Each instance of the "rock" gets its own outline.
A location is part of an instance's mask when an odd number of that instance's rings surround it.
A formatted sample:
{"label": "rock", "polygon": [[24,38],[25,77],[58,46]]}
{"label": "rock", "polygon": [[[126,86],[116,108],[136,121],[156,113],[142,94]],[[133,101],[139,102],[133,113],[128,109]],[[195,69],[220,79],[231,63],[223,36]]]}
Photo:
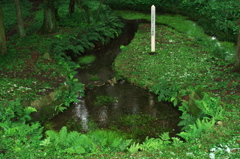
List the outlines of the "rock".
{"label": "rock", "polygon": [[43,96],[39,98],[39,99],[32,102],[31,102],[30,106],[38,110],[37,111],[37,112],[32,113],[32,119],[35,121],[42,121],[50,119],[59,113],[58,110],[54,109],[56,108],[56,106],[60,105],[63,101],[61,97],[57,99],[56,96],[60,91],[67,91],[69,90],[69,86],[67,85],[63,85],[65,86],[62,86],[57,90],[53,92],[48,95]]}
{"label": "rock", "polygon": [[107,80],[108,83],[112,86],[114,86],[114,82],[110,80]]}
{"label": "rock", "polygon": [[46,53],[42,56],[44,59],[51,60],[52,59],[49,53],[48,52]]}
{"label": "rock", "polygon": [[117,82],[116,77],[114,77],[113,79],[112,77],[112,81],[115,85]]}
{"label": "rock", "polygon": [[125,80],[121,80],[120,83],[120,84],[124,84],[125,82]]}
{"label": "rock", "polygon": [[222,124],[222,121],[217,121],[216,125],[221,126],[222,126],[223,122]]}

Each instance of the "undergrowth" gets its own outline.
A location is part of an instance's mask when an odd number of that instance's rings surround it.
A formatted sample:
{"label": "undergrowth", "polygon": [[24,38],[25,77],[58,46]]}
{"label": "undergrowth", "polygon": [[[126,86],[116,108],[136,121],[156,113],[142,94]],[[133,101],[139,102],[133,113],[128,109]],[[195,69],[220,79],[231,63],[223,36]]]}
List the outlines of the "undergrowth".
{"label": "undergrowth", "polygon": [[[159,100],[171,101],[183,112],[181,117],[182,121],[178,124],[183,125],[183,130],[179,135],[183,140],[175,137],[170,138],[168,133],[164,133],[157,138],[147,138],[142,144],[126,139],[124,135],[113,131],[96,130],[83,135],[75,131],[69,132],[65,126],[58,132],[49,129],[43,136],[43,129],[38,122],[30,122],[30,114],[36,110],[30,107],[22,108],[21,99],[11,100],[23,93],[29,93],[29,84],[35,85],[35,79],[25,80],[26,86],[18,80],[19,84],[7,77],[1,78],[1,88],[0,111],[0,158],[7,158],[56,158],[98,158],[102,157],[109,158],[119,157],[126,158],[158,158],[207,158],[214,155],[220,158],[239,158],[239,126],[239,115],[238,111],[239,95],[238,86],[240,80],[238,74],[231,73],[228,65],[232,63],[233,45],[227,42],[221,42],[207,38],[197,26],[189,21],[185,22],[183,16],[172,16],[166,15],[157,20],[171,27],[157,25],[157,54],[150,54],[148,38],[149,24],[141,25],[138,32],[130,45],[125,47],[115,61],[115,67],[119,74],[133,83],[149,88],[159,96]],[[73,70],[81,66],[71,61],[74,56],[82,55],[84,51],[93,48],[99,40],[104,44],[119,34],[122,24],[112,15],[103,15],[96,21],[86,20],[93,22],[86,28],[81,28],[85,34],[76,34],[75,30],[67,34],[57,34],[52,42],[46,38],[37,38],[31,36],[35,44],[34,49],[39,49],[42,55],[49,51],[47,46],[51,45],[50,52],[56,63],[50,64],[51,68],[60,68],[71,90],[62,93],[66,103],[55,108],[61,111],[71,102],[75,100],[78,95],[82,95],[83,87],[74,77],[76,72]],[[16,59],[16,65],[6,65],[6,70],[19,69],[25,69],[24,62],[30,55],[22,61],[21,56],[14,57],[18,52],[15,47],[10,47],[13,54],[8,55],[6,64],[12,62],[11,58]],[[40,70],[49,71],[44,64],[51,62],[51,58],[36,66]],[[25,38],[16,42],[18,48],[29,40]],[[195,88],[202,85],[207,89],[200,92]],[[100,102],[109,102],[109,98]],[[185,25],[174,25],[180,22]],[[23,52],[30,49],[26,47]],[[67,23],[63,21],[63,27]],[[39,42],[45,45],[39,46]],[[221,96],[224,102],[220,101]],[[76,25],[72,23],[71,27]],[[187,30],[184,28],[192,28]]]}
{"label": "undergrowth", "polygon": [[[147,87],[153,92],[157,94],[159,99],[173,102],[182,112],[181,121],[178,126],[183,126],[182,131],[178,135],[186,141],[184,150],[177,150],[171,151],[171,148],[167,146],[156,153],[160,156],[169,157],[182,157],[187,155],[190,158],[198,157],[205,158],[209,155],[224,156],[238,156],[238,153],[227,153],[223,147],[221,152],[209,152],[212,147],[217,147],[221,143],[225,144],[224,147],[231,147],[228,149],[239,149],[239,144],[228,144],[233,141],[238,142],[236,138],[239,130],[234,128],[231,132],[227,133],[229,127],[233,128],[235,124],[232,125],[232,120],[238,123],[239,119],[236,113],[238,104],[232,105],[233,101],[239,101],[239,97],[235,98],[234,94],[239,96],[239,90],[236,86],[236,80],[239,86],[239,75],[231,72],[231,65],[234,61],[235,51],[234,44],[227,42],[220,42],[214,37],[209,37],[204,34],[203,30],[194,23],[181,16],[168,15],[157,16],[157,22],[167,24],[168,27],[161,25],[156,25],[156,53],[150,53],[150,37],[149,32],[150,28],[150,24],[141,24],[137,33],[131,43],[127,46],[122,47],[121,52],[115,61],[114,65],[118,75],[129,80],[131,82],[143,87]],[[149,19],[149,15],[141,13],[137,14],[135,12],[129,13],[134,16],[127,16],[126,12],[119,11],[117,12],[127,18],[133,19],[139,17]],[[209,138],[215,133],[226,138],[223,141],[221,137],[214,136],[214,140]],[[228,113],[234,109],[235,113],[229,116]],[[142,147],[136,144],[137,149]],[[170,151],[169,155],[166,155],[167,151]],[[167,21],[168,17],[172,20]],[[142,154],[147,156],[147,153]],[[195,146],[190,144],[197,144]],[[220,132],[225,129],[226,131]]]}

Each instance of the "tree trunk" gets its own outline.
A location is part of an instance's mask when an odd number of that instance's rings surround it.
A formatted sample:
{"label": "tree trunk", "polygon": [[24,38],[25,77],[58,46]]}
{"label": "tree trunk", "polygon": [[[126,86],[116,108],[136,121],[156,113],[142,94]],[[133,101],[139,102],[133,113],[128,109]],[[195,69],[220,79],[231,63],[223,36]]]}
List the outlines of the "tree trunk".
{"label": "tree trunk", "polygon": [[1,0],[0,2],[0,55],[2,55],[6,54],[7,50],[6,44],[6,40],[4,27],[3,20],[3,15],[1,5]]}
{"label": "tree trunk", "polygon": [[54,6],[54,0],[44,0],[44,19],[43,24],[39,32],[43,34],[48,34],[55,33],[57,31],[56,18],[56,10]]}
{"label": "tree trunk", "polygon": [[24,26],[22,16],[20,2],[20,0],[15,0],[16,13],[17,15],[18,27],[19,33],[21,38],[25,37],[26,35],[24,28]]}
{"label": "tree trunk", "polygon": [[75,9],[75,0],[70,0],[69,7],[69,12],[70,14],[74,13]]}
{"label": "tree trunk", "polygon": [[234,65],[233,71],[236,72],[240,72],[240,26],[239,28],[238,39],[237,44],[237,48],[236,59]]}

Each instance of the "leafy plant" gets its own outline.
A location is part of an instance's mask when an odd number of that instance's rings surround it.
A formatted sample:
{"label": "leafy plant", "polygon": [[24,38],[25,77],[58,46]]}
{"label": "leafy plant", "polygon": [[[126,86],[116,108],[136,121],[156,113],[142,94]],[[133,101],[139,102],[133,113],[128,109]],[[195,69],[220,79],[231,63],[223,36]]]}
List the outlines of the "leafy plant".
{"label": "leafy plant", "polygon": [[[2,3],[3,8],[4,24],[6,31],[9,31],[17,22],[15,7],[15,4],[13,2],[5,0],[4,0],[0,3]],[[27,18],[26,17],[30,16],[31,12],[30,9],[31,11],[31,3],[27,0],[22,0],[20,6],[21,4],[21,10],[23,19]]]}
{"label": "leafy plant", "polygon": [[118,101],[116,99],[110,96],[97,96],[96,99],[95,105],[99,106],[103,106],[107,104],[112,103]]}
{"label": "leafy plant", "polygon": [[[167,131],[166,133],[164,133],[160,136],[158,137],[160,138],[150,138],[149,140],[148,136],[145,141],[141,144],[137,143],[133,143],[128,150],[129,150],[130,153],[135,153],[139,151],[148,151],[152,152],[155,151],[160,150],[164,147],[170,144],[171,143],[170,139],[169,134]],[[176,145],[176,142],[175,143]]]}
{"label": "leafy plant", "polygon": [[211,129],[214,125],[216,121],[214,118],[211,119],[205,118],[201,120],[199,119],[197,119],[195,123],[192,125],[188,125],[188,129],[185,131],[183,131],[180,133],[178,135],[183,138],[187,141],[189,141],[191,139],[199,137],[202,132],[205,131],[211,131]]}
{"label": "leafy plant", "polygon": [[158,84],[153,85],[151,89],[149,90],[155,93],[157,96],[158,94],[158,100],[161,101],[173,101],[174,106],[176,106],[178,102],[177,98],[179,90],[180,90],[180,86],[174,83],[175,84],[171,85],[167,82],[164,80],[160,80],[159,79]]}
{"label": "leafy plant", "polygon": [[215,97],[215,98],[210,96],[206,93],[204,93],[204,95],[202,99],[200,100],[195,100],[195,102],[200,110],[201,110],[204,115],[207,116],[214,117],[215,120],[221,120],[225,118],[223,115],[223,111],[224,111],[222,107],[221,106],[221,102],[220,97]]}
{"label": "leafy plant", "polygon": [[91,81],[98,81],[99,79],[98,75],[91,75],[90,78]]}
{"label": "leafy plant", "polygon": [[[92,50],[95,46],[98,41],[98,43],[100,42],[104,44],[108,42],[110,38],[113,38],[119,35],[123,26],[123,24],[118,17],[114,14],[110,8],[103,7],[101,13],[96,17],[95,17],[93,13],[92,15],[88,15],[88,18],[92,20],[91,21],[81,25],[80,26],[79,28],[71,30],[71,33],[67,35],[57,35],[53,42],[52,46],[51,47],[51,53],[53,57],[60,56],[66,57],[67,56],[71,57],[73,59],[78,57],[82,54],[87,50]],[[74,14],[70,16],[75,16],[79,18],[79,16],[75,14]],[[88,9],[94,9],[93,5]],[[96,5],[92,2],[88,2],[90,3]]]}
{"label": "leafy plant", "polygon": [[181,117],[179,118],[183,119],[178,124],[179,126],[183,126],[182,130],[185,130],[178,135],[180,136],[187,140],[198,137],[202,131],[210,130],[211,127],[213,127],[216,121],[224,119],[223,113],[223,109],[221,105],[220,97],[214,98],[215,97],[211,97],[206,93],[204,93],[202,99],[193,99],[193,101],[198,109],[198,113],[195,115],[191,114],[189,102],[183,101],[182,105],[178,109],[183,112]]}
{"label": "leafy plant", "polygon": [[[147,1],[139,0],[131,1],[133,0],[127,1],[121,0],[117,1],[105,0],[105,3],[116,9],[131,10],[136,10],[141,12],[144,11],[148,11],[153,3],[159,10],[162,10],[168,12],[187,15],[190,18],[195,20],[198,24],[202,26],[207,33],[211,35],[216,36],[223,41],[226,40],[233,42],[236,42],[236,38],[238,27],[236,24],[239,16],[239,0],[226,0],[218,1],[210,0],[212,1],[198,0],[192,0],[194,1],[186,0],[151,0]],[[138,15],[132,15],[127,18],[134,18]],[[144,17],[142,13],[141,14],[140,18]]]}
{"label": "leafy plant", "polygon": [[47,138],[46,139],[42,141],[40,145],[51,150],[52,151],[56,150],[55,156],[57,153],[64,154],[62,153],[75,154],[95,154],[117,152],[126,150],[126,147],[130,144],[131,140],[126,140],[120,137],[118,133],[107,131],[97,130],[87,134],[81,134],[75,131],[69,132],[68,132],[66,127],[63,127],[60,131],[59,133],[58,133],[54,131],[50,130],[46,132],[47,136]]}
{"label": "leafy plant", "polygon": [[0,102],[0,103],[2,106],[0,108],[0,120],[1,122],[12,121],[16,121],[25,122],[30,120],[31,119],[30,115],[31,113],[36,111],[36,109],[31,107],[26,107],[28,108],[23,109],[19,99],[17,99],[10,101],[4,100]]}
{"label": "leafy plant", "polygon": [[55,108],[56,111],[60,110],[58,111],[62,112],[69,107],[72,102],[78,102],[78,99],[76,99],[80,96],[84,96],[84,84],[78,82],[78,79],[74,79],[70,80],[69,78],[66,79],[66,83],[69,87],[69,90],[60,91],[57,95],[57,99],[60,99],[64,101],[59,105],[58,104]]}
{"label": "leafy plant", "polygon": [[121,125],[130,126],[137,126],[147,124],[149,122],[156,120],[154,117],[144,114],[132,114],[134,115],[130,115],[122,116],[120,119],[120,121]]}
{"label": "leafy plant", "polygon": [[93,144],[92,144],[90,139],[85,135],[83,135],[75,131],[71,132],[68,133],[66,127],[63,127],[58,134],[56,131],[50,130],[46,131],[47,138],[43,140],[40,144],[42,146],[49,149],[52,149],[56,150],[57,153],[61,153],[78,154],[82,154],[87,153],[93,148]]}
{"label": "leafy plant", "polygon": [[78,59],[79,64],[82,65],[86,65],[91,63],[95,61],[96,57],[93,55],[89,55],[81,57]]}
{"label": "leafy plant", "polygon": [[[26,123],[31,119],[30,114],[35,111],[36,111],[34,108],[28,107],[24,109],[21,105],[19,100],[17,99],[14,101],[10,101],[10,102],[5,100],[0,102],[1,107],[0,108],[0,134],[2,138],[1,137],[0,144],[0,150],[3,151],[4,149],[4,156],[0,155],[1,157],[6,158],[12,158],[15,156],[22,156],[22,154],[32,151],[38,147],[39,142],[42,137],[42,128],[41,128],[39,123],[38,122],[34,123]],[[25,157],[29,156],[33,157],[35,155],[32,153],[28,153]],[[30,147],[28,146],[31,145]]]}
{"label": "leafy plant", "polygon": [[98,130],[91,132],[88,134],[92,139],[93,143],[94,143],[101,149],[99,149],[102,154],[106,153],[117,152],[121,152],[125,151],[130,144],[131,142],[131,140],[126,140],[122,134],[113,131],[109,131]]}

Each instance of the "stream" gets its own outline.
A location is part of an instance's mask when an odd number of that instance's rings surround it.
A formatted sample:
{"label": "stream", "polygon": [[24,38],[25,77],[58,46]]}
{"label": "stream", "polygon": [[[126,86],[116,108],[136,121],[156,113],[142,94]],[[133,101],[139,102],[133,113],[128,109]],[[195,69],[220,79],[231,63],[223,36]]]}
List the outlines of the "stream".
{"label": "stream", "polygon": [[81,132],[85,132],[99,128],[104,129],[121,131],[130,137],[142,141],[148,136],[151,137],[157,137],[164,132],[169,132],[171,136],[176,136],[176,134],[180,132],[181,127],[177,126],[180,120],[181,112],[177,110],[177,108],[173,107],[171,103],[159,102],[156,95],[144,89],[129,83],[123,80],[118,81],[115,77],[115,73],[112,68],[112,64],[117,55],[120,53],[120,46],[129,44],[138,28],[138,24],[144,21],[139,20],[132,20],[130,21],[124,21],[125,26],[121,35],[113,40],[107,45],[101,48],[95,50],[87,55],[91,55],[96,57],[95,61],[77,70],[78,72],[76,76],[80,83],[84,83],[86,87],[85,96],[83,97],[79,97],[77,103],[73,103],[71,107],[58,115],[54,118],[51,121],[55,130],[60,130],[62,126],[66,126],[70,130],[75,130]]}

